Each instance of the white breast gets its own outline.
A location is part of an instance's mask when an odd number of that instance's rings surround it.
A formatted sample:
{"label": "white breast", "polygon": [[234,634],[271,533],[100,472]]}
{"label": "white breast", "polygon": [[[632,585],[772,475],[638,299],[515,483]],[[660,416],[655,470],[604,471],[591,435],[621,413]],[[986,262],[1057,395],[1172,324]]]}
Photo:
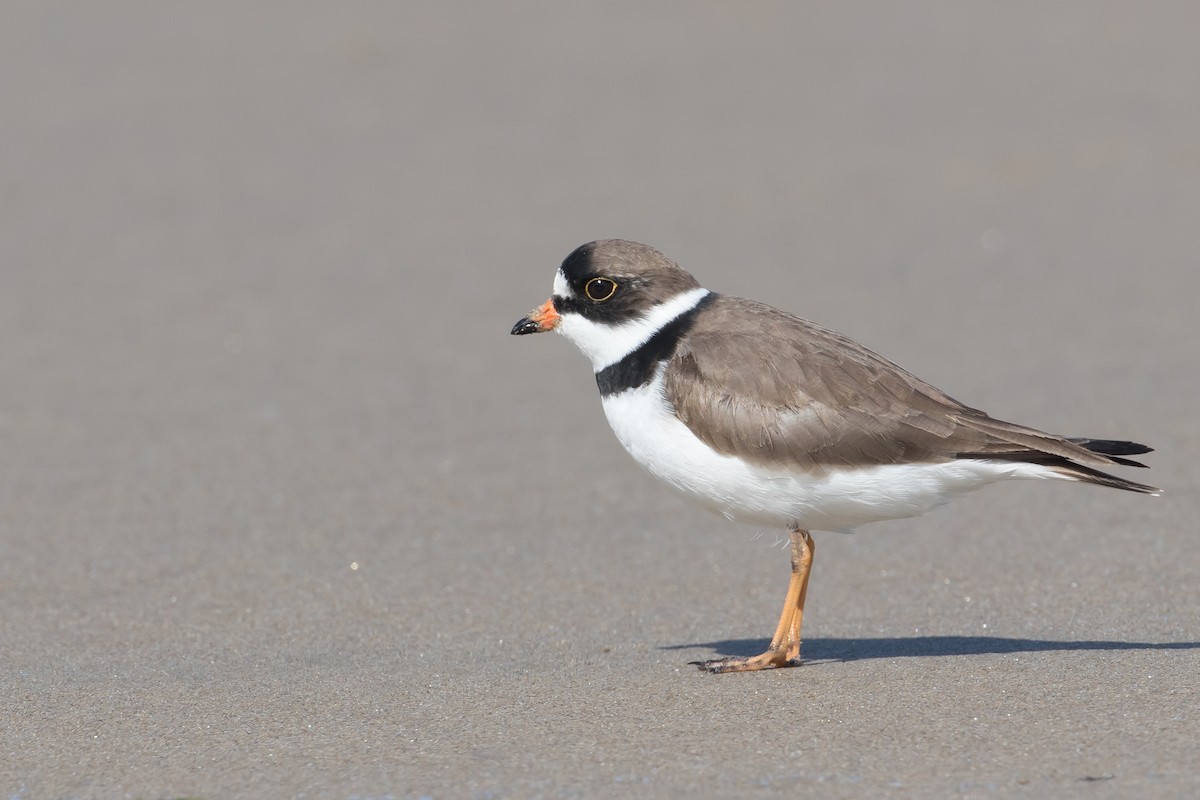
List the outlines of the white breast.
{"label": "white breast", "polygon": [[603,398],[604,412],[619,441],[640,465],[682,494],[734,520],[756,524],[817,530],[841,531],[873,521],[910,517],[925,513],[957,495],[1006,478],[1064,478],[1048,469],[1034,465],[994,461],[963,460],[942,464],[901,464],[807,473],[754,466],[736,458],[717,453],[695,436],[675,415],[665,397],[661,366],[653,381],[646,386]]}

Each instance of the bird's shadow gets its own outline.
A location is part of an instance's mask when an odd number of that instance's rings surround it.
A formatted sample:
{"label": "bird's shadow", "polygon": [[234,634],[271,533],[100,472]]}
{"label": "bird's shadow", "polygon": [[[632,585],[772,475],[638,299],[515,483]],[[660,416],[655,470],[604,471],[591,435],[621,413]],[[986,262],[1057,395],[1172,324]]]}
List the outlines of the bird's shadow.
{"label": "bird's shadow", "polygon": [[[1067,651],[1131,650],[1181,650],[1200,649],[1200,642],[1173,642],[1161,643],[1091,640],[1070,641],[981,636],[955,636],[950,635],[874,638],[841,638],[831,637],[804,639],[801,654],[804,662],[847,662],[870,659],[913,657],[929,657]],[[764,652],[770,640],[757,639],[735,639],[660,646],[661,650],[709,649],[724,657],[752,656]]]}

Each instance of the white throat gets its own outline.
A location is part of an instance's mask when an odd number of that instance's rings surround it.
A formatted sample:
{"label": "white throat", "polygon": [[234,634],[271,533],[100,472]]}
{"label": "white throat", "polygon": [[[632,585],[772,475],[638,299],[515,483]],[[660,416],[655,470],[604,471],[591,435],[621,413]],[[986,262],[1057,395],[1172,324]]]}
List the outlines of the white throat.
{"label": "white throat", "polygon": [[[683,293],[651,309],[641,317],[615,325],[596,323],[576,313],[563,314],[556,330],[575,344],[591,361],[595,372],[599,372],[635,350],[647,341],[665,325],[696,306],[710,292],[703,288],[696,288]],[[561,296],[571,296],[569,288],[564,292],[559,292],[561,281],[556,278],[555,293]]]}

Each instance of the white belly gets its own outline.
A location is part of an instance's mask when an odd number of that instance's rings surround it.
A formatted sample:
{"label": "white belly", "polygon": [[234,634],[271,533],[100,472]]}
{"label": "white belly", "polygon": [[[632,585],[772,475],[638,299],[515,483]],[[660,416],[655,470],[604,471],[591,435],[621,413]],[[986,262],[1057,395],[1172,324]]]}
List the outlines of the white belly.
{"label": "white belly", "polygon": [[942,464],[899,464],[809,473],[754,466],[711,450],[676,417],[665,398],[661,370],[648,386],[603,398],[604,411],[616,437],[637,462],[680,493],[729,518],[748,523],[813,530],[842,531],[869,522],[910,517],[925,513],[955,496],[1005,478],[1064,478],[1046,468],[1009,462],[964,460]]}

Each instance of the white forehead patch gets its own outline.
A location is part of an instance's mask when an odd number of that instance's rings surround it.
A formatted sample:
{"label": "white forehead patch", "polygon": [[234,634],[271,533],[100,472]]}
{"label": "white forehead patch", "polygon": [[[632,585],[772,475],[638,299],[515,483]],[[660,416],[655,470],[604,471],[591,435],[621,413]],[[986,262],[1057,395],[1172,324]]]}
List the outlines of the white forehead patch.
{"label": "white forehead patch", "polygon": [[556,272],[552,291],[553,295],[568,299],[576,297],[560,268]]}

